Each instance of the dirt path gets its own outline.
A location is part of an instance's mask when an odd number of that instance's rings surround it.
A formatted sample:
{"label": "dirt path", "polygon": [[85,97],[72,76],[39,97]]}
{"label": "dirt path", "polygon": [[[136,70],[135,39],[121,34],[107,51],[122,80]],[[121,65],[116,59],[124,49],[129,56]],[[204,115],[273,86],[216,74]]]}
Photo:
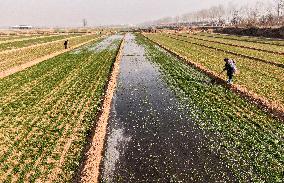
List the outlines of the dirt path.
{"label": "dirt path", "polygon": [[118,86],[112,101],[110,117],[107,130],[108,132],[104,156],[100,171],[100,182],[125,182],[129,183],[134,182],[193,182],[233,182],[235,179],[231,172],[217,154],[212,153],[209,148],[210,146],[205,134],[197,127],[191,119],[187,117],[184,107],[179,103],[174,95],[163,80],[158,68],[146,58],[144,48],[137,44],[133,35],[127,34],[126,40],[120,67],[121,68],[118,80]]}
{"label": "dirt path", "polygon": [[[23,65],[16,66],[7,70],[3,71],[0,72],[0,79],[8,76],[23,70],[35,65],[39,63],[54,57],[56,56],[64,53],[75,49],[91,42],[99,38],[96,38],[80,44],[76,45],[71,48],[57,52],[54,53],[34,60],[27,63],[21,64]],[[103,37],[99,37],[101,38]]]}
{"label": "dirt path", "polygon": [[[117,77],[119,73],[119,68],[121,56],[121,52],[123,48],[124,44],[124,39],[120,46],[120,49],[113,67],[113,69],[107,89],[105,98],[103,104],[102,108],[102,112],[97,123],[96,129],[95,130],[95,134],[92,140],[92,143],[89,150],[88,151],[86,157],[86,161],[84,162],[85,166],[83,168],[81,175],[80,182],[89,183],[98,182],[99,173],[99,169],[102,158],[104,143],[105,143],[106,131],[110,110],[112,100],[114,92],[116,87]],[[113,41],[109,39],[102,41],[95,49],[100,50],[109,45]]]}

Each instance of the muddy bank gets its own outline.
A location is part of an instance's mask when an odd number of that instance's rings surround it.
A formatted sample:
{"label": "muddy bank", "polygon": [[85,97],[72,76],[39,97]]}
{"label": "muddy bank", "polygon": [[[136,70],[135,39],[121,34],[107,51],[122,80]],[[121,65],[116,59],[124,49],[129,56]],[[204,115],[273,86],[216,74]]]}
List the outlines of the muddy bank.
{"label": "muddy bank", "polygon": [[111,75],[109,76],[109,80],[108,84],[105,89],[105,95],[103,100],[102,109],[96,121],[96,125],[89,136],[87,138],[88,143],[84,150],[83,154],[83,158],[79,169],[73,179],[73,182],[85,182],[83,183],[92,182],[98,182],[99,170],[100,162],[101,162],[104,145],[106,134],[106,129],[109,115],[110,111],[111,102],[116,86],[116,82],[119,71],[119,66],[121,57],[121,53],[124,43],[123,36],[119,35],[114,35],[105,39],[101,42],[96,45],[83,48],[76,51],[77,53],[86,49],[90,51],[98,52],[103,51],[107,49],[117,49],[116,41],[121,41],[120,46],[114,63],[112,69]]}
{"label": "muddy bank", "polygon": [[135,37],[131,34],[127,35],[120,67],[120,74],[118,80],[118,86],[113,99],[108,128],[108,133],[103,162],[101,169],[101,182],[175,182],[179,181],[186,182],[223,182],[228,181],[232,182],[234,178],[232,174],[217,154],[215,154],[210,151],[206,136],[194,123],[188,116],[186,112],[186,107],[181,105],[163,80],[158,68],[149,61],[145,55],[145,50],[135,42]]}

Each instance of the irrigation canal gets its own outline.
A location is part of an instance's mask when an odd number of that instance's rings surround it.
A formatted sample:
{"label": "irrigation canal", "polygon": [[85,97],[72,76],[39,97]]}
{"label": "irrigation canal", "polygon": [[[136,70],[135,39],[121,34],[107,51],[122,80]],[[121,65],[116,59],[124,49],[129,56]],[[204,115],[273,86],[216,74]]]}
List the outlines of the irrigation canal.
{"label": "irrigation canal", "polygon": [[180,104],[175,96],[163,79],[158,67],[148,59],[144,48],[136,43],[135,36],[131,34],[127,34],[121,62],[117,89],[113,99],[111,113],[108,126],[108,132],[103,161],[102,163],[100,176],[101,182],[205,182],[234,182],[234,178],[231,172],[219,157],[210,151],[203,132],[197,127],[191,119],[187,117],[184,107]]}

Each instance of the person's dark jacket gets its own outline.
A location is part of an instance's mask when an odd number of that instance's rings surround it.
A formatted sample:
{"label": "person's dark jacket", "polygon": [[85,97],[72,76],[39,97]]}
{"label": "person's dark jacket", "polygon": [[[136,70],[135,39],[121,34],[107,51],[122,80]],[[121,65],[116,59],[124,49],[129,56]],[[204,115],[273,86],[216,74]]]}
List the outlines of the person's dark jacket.
{"label": "person's dark jacket", "polygon": [[234,73],[234,68],[231,67],[230,63],[226,63],[225,66],[224,71],[228,71],[227,72],[228,77],[229,75],[233,75]]}

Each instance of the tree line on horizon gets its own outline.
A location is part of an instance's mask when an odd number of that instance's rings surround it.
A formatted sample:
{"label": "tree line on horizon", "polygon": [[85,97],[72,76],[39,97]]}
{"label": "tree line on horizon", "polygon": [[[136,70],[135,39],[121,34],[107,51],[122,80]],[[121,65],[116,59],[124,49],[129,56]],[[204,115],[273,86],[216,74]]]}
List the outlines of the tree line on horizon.
{"label": "tree line on horizon", "polygon": [[229,3],[225,6],[222,4],[205,9],[173,17],[167,17],[156,20],[143,23],[142,25],[146,26],[157,25],[181,24],[181,25],[186,23],[194,25],[199,25],[222,26],[226,25],[237,26],[245,26],[243,27],[252,26],[284,26],[284,0],[278,0],[268,1],[264,2],[259,0],[255,3],[243,5],[239,5],[238,3],[233,1]]}

